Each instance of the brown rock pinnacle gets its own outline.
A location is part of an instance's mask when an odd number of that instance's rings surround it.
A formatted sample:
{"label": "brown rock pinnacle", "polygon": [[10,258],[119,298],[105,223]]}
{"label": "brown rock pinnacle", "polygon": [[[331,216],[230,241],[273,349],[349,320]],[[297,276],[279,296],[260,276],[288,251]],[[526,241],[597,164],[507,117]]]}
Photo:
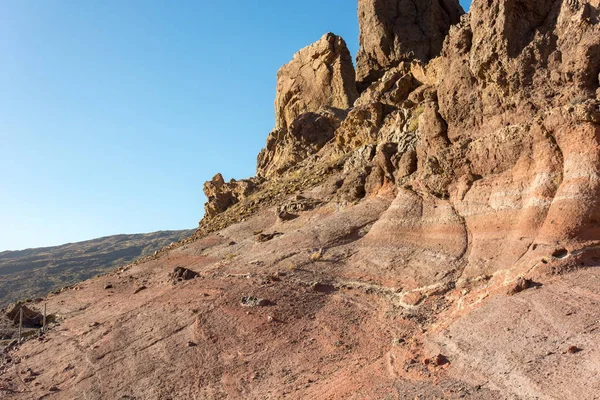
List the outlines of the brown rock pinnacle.
{"label": "brown rock pinnacle", "polygon": [[277,74],[277,92],[275,104],[276,114],[276,129],[268,136],[266,148],[259,154],[257,172],[258,176],[266,176],[283,170],[321,148],[329,140],[333,137],[333,133],[339,124],[340,111],[350,108],[358,96],[355,83],[355,73],[350,53],[343,39],[331,33],[327,33],[318,41],[296,53],[292,61],[282,67]]}
{"label": "brown rock pinnacle", "polygon": [[408,0],[358,0],[358,10],[360,30],[360,48],[357,58],[357,79],[359,90],[364,90],[372,83],[380,78],[384,72],[404,61],[418,60],[423,62],[427,62],[440,54],[444,40],[449,30],[450,26],[459,22],[460,17],[464,12],[457,0],[434,0],[430,1]]}

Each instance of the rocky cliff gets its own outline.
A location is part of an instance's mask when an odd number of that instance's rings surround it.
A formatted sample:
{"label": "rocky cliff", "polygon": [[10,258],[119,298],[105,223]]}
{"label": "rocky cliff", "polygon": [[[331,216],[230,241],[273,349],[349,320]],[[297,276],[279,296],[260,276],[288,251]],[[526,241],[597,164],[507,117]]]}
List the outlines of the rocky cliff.
{"label": "rocky cliff", "polygon": [[[65,317],[61,330],[48,337],[65,348],[62,360],[48,365],[48,344],[28,343],[14,355],[34,368],[44,369],[37,388],[22,386],[17,379],[20,367],[8,363],[9,389],[40,392],[58,380],[64,398],[79,392],[95,398],[165,398],[383,398],[586,399],[600,395],[597,377],[600,333],[600,279],[594,269],[600,263],[600,170],[600,2],[596,0],[475,0],[469,13],[464,15],[457,1],[358,1],[361,40],[356,73],[342,39],[330,33],[300,52],[278,74],[275,127],[258,159],[257,178],[226,183],[219,175],[206,184],[207,210],[195,237],[161,252],[157,256],[48,299]],[[194,280],[172,283],[172,269],[186,266],[199,274]],[[116,281],[109,297],[101,288]],[[76,365],[76,373],[65,369],[63,364]]]}
{"label": "rocky cliff", "polygon": [[341,37],[328,33],[315,43],[297,52],[292,61],[281,68],[277,75],[277,96],[275,101],[276,121],[275,130],[268,136],[266,148],[258,155],[257,176],[267,176],[283,172],[293,165],[321,149],[332,137],[340,122],[345,116],[344,110],[350,108],[358,96],[355,81],[355,73],[350,53]]}
{"label": "rocky cliff", "polygon": [[363,90],[371,84],[381,78],[386,71],[396,66],[401,62],[417,60],[422,62],[426,62],[440,55],[443,43],[451,26],[458,23],[461,15],[465,13],[457,0],[434,0],[430,1],[408,0],[359,0],[358,5],[358,11],[360,30],[360,48],[357,58],[357,79],[359,90]]}
{"label": "rocky cliff", "polygon": [[[417,3],[396,1],[360,1],[361,47],[358,57],[357,81],[365,83],[364,76],[372,76],[373,82],[356,97],[351,63],[342,39],[330,34],[298,53],[278,74],[277,131],[283,134],[278,140],[272,133],[259,159],[259,175],[274,176],[290,170],[309,170],[318,164],[346,158],[338,176],[340,191],[354,194],[337,196],[352,201],[390,190],[397,194],[394,205],[365,238],[364,245],[380,248],[377,257],[356,255],[357,264],[372,263],[381,270],[402,268],[399,278],[420,285],[434,283],[440,274],[468,280],[512,267],[584,264],[596,256],[594,241],[600,239],[598,228],[598,131],[599,127],[598,76],[600,72],[600,29],[596,2],[474,2],[470,13],[463,15],[459,24],[460,5],[450,2]],[[367,56],[381,51],[390,57],[372,63]],[[326,78],[306,80],[305,71],[320,74],[321,67]],[[405,50],[390,51],[390,42]],[[406,22],[415,20],[420,30]],[[552,254],[568,254],[559,259]]]}

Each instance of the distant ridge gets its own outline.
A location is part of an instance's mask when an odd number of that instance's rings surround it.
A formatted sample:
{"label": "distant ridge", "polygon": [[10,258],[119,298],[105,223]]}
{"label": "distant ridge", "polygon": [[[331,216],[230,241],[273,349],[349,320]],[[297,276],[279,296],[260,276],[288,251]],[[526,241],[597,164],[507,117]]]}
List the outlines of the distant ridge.
{"label": "distant ridge", "polygon": [[85,280],[119,266],[127,264],[140,257],[151,255],[161,248],[193,234],[194,230],[182,230],[178,231],[162,231],[145,234],[122,234],[57,246],[0,252],[0,306],[5,306],[9,303],[21,299],[45,296],[48,292]]}

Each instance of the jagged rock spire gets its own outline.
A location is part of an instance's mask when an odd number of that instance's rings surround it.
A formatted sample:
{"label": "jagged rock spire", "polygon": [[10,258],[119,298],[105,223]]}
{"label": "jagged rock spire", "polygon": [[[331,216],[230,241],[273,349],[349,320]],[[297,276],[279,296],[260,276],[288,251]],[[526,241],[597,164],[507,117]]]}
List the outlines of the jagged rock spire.
{"label": "jagged rock spire", "polygon": [[357,58],[357,80],[360,92],[382,76],[385,71],[397,65],[401,62],[417,60],[425,62],[439,55],[445,38],[451,25],[458,23],[464,11],[457,0],[358,0],[358,10],[360,30],[360,48]]}
{"label": "jagged rock spire", "polygon": [[268,136],[266,148],[258,155],[257,176],[267,176],[285,168],[292,163],[296,163],[325,144],[332,136],[339,123],[336,116],[340,111],[350,108],[358,96],[355,81],[355,72],[350,53],[343,38],[328,32],[318,41],[296,53],[291,61],[280,69],[277,75],[277,91],[275,103],[276,119],[275,130]]}

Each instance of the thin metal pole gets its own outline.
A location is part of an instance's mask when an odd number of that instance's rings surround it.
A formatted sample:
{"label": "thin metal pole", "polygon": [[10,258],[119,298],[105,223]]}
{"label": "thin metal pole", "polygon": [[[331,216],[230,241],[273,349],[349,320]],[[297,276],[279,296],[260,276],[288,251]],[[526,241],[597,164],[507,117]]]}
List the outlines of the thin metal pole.
{"label": "thin metal pole", "polygon": [[21,343],[22,334],[22,330],[23,314],[23,310],[21,306],[19,316],[20,314],[19,328],[18,343]]}
{"label": "thin metal pole", "polygon": [[46,331],[46,319],[47,315],[46,308],[47,304],[45,302],[44,304],[44,308],[43,321],[43,325],[42,332],[45,333]]}

